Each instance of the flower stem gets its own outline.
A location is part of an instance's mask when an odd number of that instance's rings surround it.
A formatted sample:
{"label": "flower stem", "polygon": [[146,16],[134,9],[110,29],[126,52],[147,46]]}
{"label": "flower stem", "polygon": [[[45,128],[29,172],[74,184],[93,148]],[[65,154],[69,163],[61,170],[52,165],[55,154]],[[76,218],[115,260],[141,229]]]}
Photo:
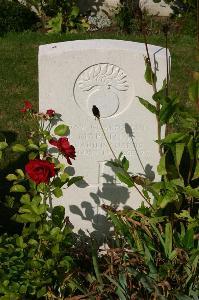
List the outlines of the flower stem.
{"label": "flower stem", "polygon": [[117,158],[115,154],[109,141],[107,137],[103,127],[101,123],[100,118],[97,118],[97,119],[99,122],[99,124],[103,133],[103,134],[108,145],[115,159],[117,160]]}
{"label": "flower stem", "polygon": [[[152,66],[150,57],[149,52],[147,39],[146,34],[147,33],[143,32],[144,37],[144,41],[146,50],[147,58],[151,71],[151,77],[152,85],[154,93],[158,92],[157,91],[156,83],[155,83],[153,74],[152,70]],[[161,139],[161,127],[159,114],[160,112],[160,103],[156,102],[156,107],[157,115],[156,113],[157,127],[157,131],[158,143]],[[163,156],[163,152],[162,147],[159,143],[159,152],[161,158]]]}

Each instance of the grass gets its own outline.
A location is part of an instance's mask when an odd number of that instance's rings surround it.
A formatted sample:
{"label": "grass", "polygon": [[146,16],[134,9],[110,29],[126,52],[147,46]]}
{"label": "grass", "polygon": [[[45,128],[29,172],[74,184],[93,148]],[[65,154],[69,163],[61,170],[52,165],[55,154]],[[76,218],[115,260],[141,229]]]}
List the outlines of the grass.
{"label": "grass", "polygon": [[[30,124],[24,120],[19,111],[23,104],[23,100],[27,99],[33,103],[35,109],[38,109],[38,69],[37,64],[38,46],[42,44],[56,42],[71,40],[81,39],[102,38],[119,39],[142,42],[144,38],[132,35],[125,35],[113,33],[70,34],[60,35],[47,35],[39,33],[34,33],[28,32],[26,33],[12,33],[0,38],[0,114],[0,130],[6,137],[9,143],[18,142],[23,142]],[[172,92],[180,96],[186,102],[188,84],[191,79],[192,70],[196,68],[195,61],[195,48],[196,43],[193,37],[185,35],[172,35],[170,38],[169,47],[172,57],[171,88]],[[157,45],[164,46],[164,37],[159,35],[149,37],[149,43]],[[3,163],[4,167],[11,160],[16,158],[9,153]]]}

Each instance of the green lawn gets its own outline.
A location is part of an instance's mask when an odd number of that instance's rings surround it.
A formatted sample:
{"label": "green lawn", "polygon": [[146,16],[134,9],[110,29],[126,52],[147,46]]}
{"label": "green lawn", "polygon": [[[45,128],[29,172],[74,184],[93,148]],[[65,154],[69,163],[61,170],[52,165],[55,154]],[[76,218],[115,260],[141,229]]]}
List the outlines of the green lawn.
{"label": "green lawn", "polygon": [[[0,112],[0,129],[6,136],[9,143],[23,141],[25,137],[25,129],[27,129],[29,124],[25,121],[19,111],[23,104],[23,99],[29,99],[33,104],[36,110],[38,106],[38,73],[37,64],[38,46],[42,44],[63,41],[79,39],[106,38],[119,39],[142,42],[143,38],[132,35],[112,34],[106,33],[78,34],[56,35],[47,35],[39,33],[23,33],[19,34],[11,33],[0,39],[0,97],[1,101]],[[169,46],[172,58],[171,90],[182,98],[182,101],[186,101],[188,83],[191,79],[191,71],[196,68],[195,61],[195,48],[196,42],[192,36],[174,35],[170,37]],[[163,36],[158,35],[149,37],[149,43],[164,46],[164,40]]]}

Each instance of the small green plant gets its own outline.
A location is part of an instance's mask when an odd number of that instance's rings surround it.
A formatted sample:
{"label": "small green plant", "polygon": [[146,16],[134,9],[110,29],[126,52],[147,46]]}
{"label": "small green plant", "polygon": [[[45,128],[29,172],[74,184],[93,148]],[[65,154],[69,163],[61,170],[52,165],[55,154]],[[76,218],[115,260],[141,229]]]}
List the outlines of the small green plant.
{"label": "small green plant", "polygon": [[63,32],[61,33],[68,31],[70,32],[83,31],[87,30],[89,27],[89,25],[85,17],[81,16],[79,6],[78,8],[77,2],[76,0],[66,1],[60,1],[56,0],[54,4],[55,10],[57,13],[53,18],[49,20],[48,25],[49,32],[53,32],[57,33],[58,32]]}

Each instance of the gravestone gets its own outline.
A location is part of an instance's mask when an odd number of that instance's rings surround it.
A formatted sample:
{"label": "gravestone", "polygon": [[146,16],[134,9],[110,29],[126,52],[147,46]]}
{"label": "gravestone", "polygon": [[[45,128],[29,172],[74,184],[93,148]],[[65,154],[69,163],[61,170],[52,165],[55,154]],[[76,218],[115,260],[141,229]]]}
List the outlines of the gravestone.
{"label": "gravestone", "polygon": [[[135,208],[139,206],[142,200],[134,188],[130,190],[125,186],[118,182],[113,171],[107,163],[113,156],[104,138],[98,122],[92,114],[92,108],[94,104],[99,108],[101,115],[101,121],[108,138],[117,156],[122,151],[130,162],[130,170],[135,174],[142,174],[152,179],[157,179],[156,168],[159,160],[158,145],[154,142],[157,138],[157,128],[155,116],[153,115],[139,103],[138,96],[148,100],[152,98],[153,88],[144,80],[145,66],[144,58],[146,51],[144,44],[117,40],[86,40],[59,43],[40,46],[39,53],[39,95],[40,111],[45,111],[52,108],[57,112],[62,114],[63,121],[70,126],[70,143],[76,147],[76,159],[68,170],[71,174],[75,173],[84,176],[84,181],[72,186],[64,192],[63,200],[55,199],[55,205],[61,204],[65,206],[67,214],[77,230],[88,230],[94,234],[102,234],[110,229],[100,205],[105,204],[122,207],[126,206]],[[166,64],[165,49],[149,44],[149,51],[152,63],[158,78],[157,87],[161,88],[166,75]]]}

